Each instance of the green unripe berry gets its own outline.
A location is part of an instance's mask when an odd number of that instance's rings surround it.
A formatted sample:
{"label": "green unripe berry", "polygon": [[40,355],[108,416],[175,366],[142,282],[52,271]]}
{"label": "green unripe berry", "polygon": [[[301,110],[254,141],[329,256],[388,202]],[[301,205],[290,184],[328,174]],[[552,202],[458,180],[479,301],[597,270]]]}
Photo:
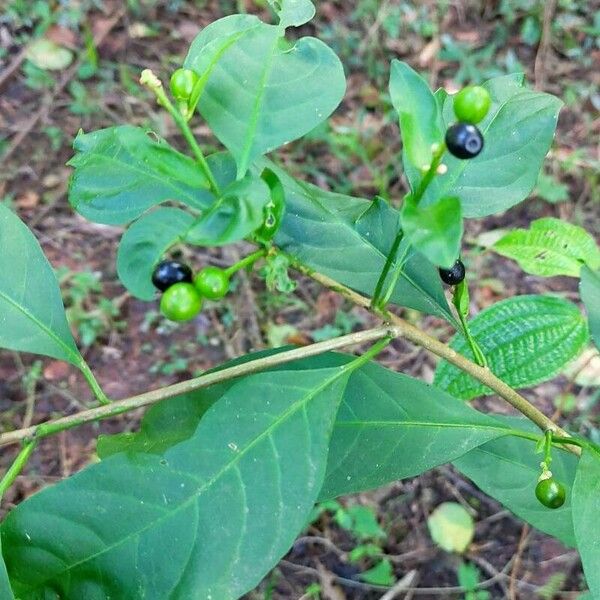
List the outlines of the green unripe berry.
{"label": "green unripe berry", "polygon": [[170,87],[172,94],[176,101],[181,102],[187,102],[191,96],[194,88],[199,78],[195,72],[189,69],[180,68],[173,73],[170,80]]}
{"label": "green unripe berry", "polygon": [[566,498],[566,491],[563,485],[552,477],[539,480],[535,490],[536,496],[540,503],[549,508],[554,509],[561,507],[564,503]]}
{"label": "green unripe berry", "polygon": [[213,266],[208,266],[201,270],[196,276],[194,280],[194,284],[200,295],[212,300],[217,300],[223,298],[229,290],[229,277],[224,270]]}
{"label": "green unripe berry", "polygon": [[491,98],[487,90],[480,86],[467,86],[455,95],[453,106],[455,115],[459,121],[476,124],[483,120],[489,111],[491,104]]}
{"label": "green unripe berry", "polygon": [[167,289],[162,296],[160,304],[160,309],[163,315],[167,318],[174,321],[187,321],[193,319],[200,311],[202,307],[202,298],[192,283],[176,283]]}

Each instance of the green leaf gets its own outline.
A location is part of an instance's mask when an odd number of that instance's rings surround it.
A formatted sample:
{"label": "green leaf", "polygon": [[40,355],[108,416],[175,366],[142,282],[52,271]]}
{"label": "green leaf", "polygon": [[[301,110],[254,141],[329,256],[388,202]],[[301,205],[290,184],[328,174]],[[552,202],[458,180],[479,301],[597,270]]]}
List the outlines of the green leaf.
{"label": "green leaf", "polygon": [[387,586],[392,586],[395,582],[395,578],[391,562],[386,558],[377,563],[374,567],[360,574],[359,578],[363,581],[372,585]]}
{"label": "green leaf", "polygon": [[[484,135],[485,145],[483,150],[476,158],[469,160],[460,160],[446,153],[443,161],[448,167],[447,173],[436,177],[428,188],[422,200],[426,205],[444,196],[456,196],[460,198],[464,217],[480,217],[504,211],[525,199],[535,186],[541,166],[552,142],[559,111],[562,105],[560,100],[551,95],[523,88],[523,76],[511,75],[490,80],[483,85],[491,95],[492,106],[487,116],[478,126]],[[443,105],[443,131],[456,120],[452,108],[453,97],[446,94],[435,94]],[[407,164],[406,169],[412,191],[416,190],[422,177],[421,172]]]}
{"label": "green leaf", "polygon": [[[484,310],[470,321],[470,331],[480,347],[492,372],[513,388],[529,387],[550,379],[556,375],[582,352],[589,340],[586,322],[576,305],[566,300],[546,295],[515,296],[499,302]],[[490,389],[446,361],[440,361],[436,370],[434,384],[455,397],[467,400],[480,396],[493,394]],[[473,354],[463,334],[457,334],[450,343],[451,348],[473,360]]]}
{"label": "green leaf", "polygon": [[445,463],[494,438],[505,434],[506,426],[494,419],[472,409],[467,405],[416,379],[390,371],[375,364],[368,364],[354,372],[346,389],[338,414],[330,446],[327,473],[319,498],[326,499],[378,487],[396,480],[414,476]]}
{"label": "green leaf", "polygon": [[[330,446],[326,479],[320,494],[322,500],[387,484],[395,480],[414,476],[456,458],[491,439],[504,435],[510,427],[473,409],[464,403],[418,380],[371,363],[356,370],[351,376],[338,413]],[[182,398],[162,402],[152,407],[143,418],[141,431],[127,436],[101,437],[98,452],[105,457],[107,445],[115,452],[126,451],[160,452],[170,445],[186,439],[195,428],[205,409],[194,406],[195,401],[207,406],[227,390],[232,383],[225,383]],[[285,370],[306,370],[318,367],[334,367],[346,364],[355,358],[346,354],[329,353],[285,365]],[[248,355],[225,364],[221,368],[286,350],[281,348]],[[166,423],[165,445],[160,442],[161,423]]]}
{"label": "green leaf", "polygon": [[156,289],[152,283],[152,274],[155,267],[169,248],[184,239],[187,232],[194,221],[194,217],[182,210],[175,208],[159,208],[144,215],[134,222],[125,233],[120,241],[117,258],[117,269],[119,278],[131,294],[143,300],[150,301],[156,296]]}
{"label": "green leaf", "polygon": [[143,129],[130,126],[120,126],[97,131],[87,134],[79,133],[74,143],[75,156],[67,163],[75,169],[70,182],[69,201],[75,210],[88,219],[96,222],[110,224],[124,224],[137,218],[150,207],[168,200],[174,200],[199,209],[208,207],[214,201],[208,183],[197,164],[190,158],[176,151],[163,140],[157,139]]}
{"label": "green leaf", "polygon": [[[508,436],[488,442],[453,461],[454,466],[464,475],[470,479],[484,492],[497,500],[513,513],[538,529],[557,538],[569,546],[575,546],[575,541],[572,522],[571,491],[578,462],[575,456],[565,451],[553,450],[551,469],[555,477],[567,488],[567,498],[565,504],[559,509],[549,510],[539,503],[535,495],[535,488],[540,472],[540,457],[535,451],[532,441],[512,436]],[[495,416],[508,426],[541,435],[541,432],[525,418]]]}
{"label": "green leaf", "polygon": [[169,399],[152,406],[146,413],[142,421],[139,431],[99,436],[97,443],[96,453],[102,460],[120,452],[161,454],[177,444],[191,437],[195,432],[199,422],[206,412],[230,386],[216,385]]}
{"label": "green leaf", "polygon": [[279,26],[284,27],[294,26],[298,27],[313,19],[315,12],[315,8],[313,3],[309,0],[268,0],[273,5],[279,16]]}
{"label": "green leaf", "polygon": [[[284,27],[267,25],[252,15],[234,15],[217,21],[204,28],[193,42],[184,65],[201,75],[203,88],[200,97],[199,110],[219,140],[230,150],[236,161],[238,178],[243,177],[252,163],[260,156],[304,135],[328,118],[342,100],[346,86],[343,68],[336,54],[323,42],[311,37],[300,38],[291,48],[284,37]],[[298,16],[293,9],[286,10],[284,4],[283,23]]]}
{"label": "green leaf", "polygon": [[243,179],[233,182],[222,192],[222,196],[207,210],[202,214],[188,230],[185,239],[188,243],[205,246],[220,246],[229,244],[242,240],[263,224],[265,206],[270,199],[270,188],[261,178],[248,173]]}
{"label": "green leaf", "polygon": [[59,287],[52,269],[35,237],[23,222],[7,207],[0,203],[0,261],[4,267],[0,270],[0,347],[22,352],[29,352],[48,356],[80,366],[83,360],[77,348],[66,319]]}
{"label": "green leaf", "polygon": [[411,244],[431,262],[436,265],[446,268],[451,267],[456,261],[459,255],[463,230],[463,223],[460,200],[455,197],[441,198],[436,202],[427,206],[420,206],[415,203],[412,196],[408,196],[403,205],[401,219],[404,232]]}
{"label": "green leaf", "polygon": [[282,371],[251,376],[237,381],[207,412],[190,439],[171,448],[163,455],[119,453],[28,499],[7,515],[1,529],[8,571],[17,594],[27,597],[44,597],[51,594],[71,598],[208,598],[233,600],[253,588],[289,548],[313,508],[323,477],[330,433],[349,371],[342,367],[304,371]]}
{"label": "green leaf", "polygon": [[[325,191],[315,186],[303,183],[292,178],[284,171],[265,161],[265,165],[276,173],[283,185],[286,193],[286,212],[280,229],[275,238],[276,244],[302,263],[366,295],[372,295],[399,225],[399,213],[381,200],[374,203],[370,201]],[[409,250],[402,275],[391,298],[393,303],[443,317],[452,323],[456,323],[446,300],[437,269],[418,252]],[[408,241],[400,247],[399,255],[404,254]]]}
{"label": "green leaf", "polygon": [[417,173],[425,166],[430,166],[432,159],[432,145],[441,143],[444,136],[437,102],[426,81],[407,64],[397,60],[392,60],[389,89],[393,105],[399,115],[401,133],[402,137],[405,168],[409,164]]}
{"label": "green leaf", "polygon": [[585,266],[581,272],[580,292],[582,300],[587,311],[590,331],[596,346],[600,349],[600,271],[594,272]]}
{"label": "green leaf", "polygon": [[455,552],[462,553],[467,549],[471,542],[473,537],[475,528],[473,520],[471,516],[462,505],[452,502],[445,502],[438,506],[429,517],[427,520],[428,529],[433,540],[439,547],[448,552]]}
{"label": "green leaf", "polygon": [[377,521],[376,515],[373,509],[369,507],[360,505],[354,505],[347,508],[345,512],[351,517],[351,524],[348,528],[354,535],[360,539],[370,539],[385,538],[386,534]]}
{"label": "green leaf", "polygon": [[580,554],[587,583],[594,598],[600,597],[600,571],[598,567],[600,563],[600,522],[598,518],[600,511],[600,451],[591,448],[584,450],[578,465],[573,491],[573,522],[578,549]]}
{"label": "green leaf", "polygon": [[543,218],[533,222],[530,229],[517,229],[510,232],[495,243],[492,249],[502,255],[517,261],[523,270],[528,273],[545,277],[563,275],[575,277],[579,277],[582,265],[586,264],[592,269],[600,269],[600,249],[591,235],[584,229],[559,219],[551,218]]}
{"label": "green leaf", "polygon": [[2,557],[2,548],[0,543],[0,598],[7,600],[14,600],[14,595],[12,591],[6,568],[4,561]]}

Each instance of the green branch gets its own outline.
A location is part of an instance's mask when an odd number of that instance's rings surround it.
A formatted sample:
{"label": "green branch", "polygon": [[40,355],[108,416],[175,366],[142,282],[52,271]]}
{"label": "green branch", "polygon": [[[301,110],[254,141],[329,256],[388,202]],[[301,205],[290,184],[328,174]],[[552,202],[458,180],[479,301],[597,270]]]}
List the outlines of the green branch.
{"label": "green branch", "polygon": [[235,378],[247,375],[293,361],[351,346],[385,339],[387,344],[390,338],[398,337],[399,333],[395,327],[382,326],[324,341],[266,357],[242,364],[205,374],[196,378],[122,400],[114,401],[109,404],[82,411],[72,415],[60,418],[35,426],[0,434],[0,447],[30,439],[38,439],[91,422],[109,418],[183,394]]}

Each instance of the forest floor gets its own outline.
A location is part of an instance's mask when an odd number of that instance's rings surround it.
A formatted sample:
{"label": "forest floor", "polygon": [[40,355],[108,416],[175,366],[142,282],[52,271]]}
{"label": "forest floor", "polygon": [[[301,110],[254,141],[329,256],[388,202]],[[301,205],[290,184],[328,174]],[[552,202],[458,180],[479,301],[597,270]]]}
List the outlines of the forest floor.
{"label": "forest floor", "polygon": [[[373,321],[370,315],[302,277],[294,295],[269,293],[260,277],[239,276],[236,291],[223,303],[210,305],[192,324],[177,326],[162,319],[155,303],[144,303],[129,296],[118,281],[114,262],[121,229],[87,222],[71,210],[67,198],[71,144],[76,133],[129,122],[150,127],[183,150],[182,137],[137,82],[142,68],[151,68],[165,80],[181,63],[191,41],[204,25],[239,9],[269,17],[263,2],[157,0],[53,2],[5,0],[0,22],[0,202],[12,207],[35,233],[58,273],[73,332],[109,397],[122,398],[189,377],[250,350],[323,339],[352,331]],[[369,198],[378,193],[397,200],[407,191],[401,171],[399,131],[386,94],[390,59],[401,58],[428,75],[431,85],[454,91],[469,82],[480,82],[499,74],[524,71],[531,85],[565,99],[554,144],[531,199],[502,215],[468,222],[464,252],[467,267],[478,274],[471,294],[473,314],[502,298],[518,294],[559,292],[578,302],[576,281],[568,278],[541,279],[523,274],[516,264],[485,249],[503,227],[526,227],[535,217],[552,216],[578,224],[600,236],[599,147],[600,135],[600,7],[584,0],[422,1],[324,0],[318,3],[317,18],[300,30],[330,43],[345,64],[349,83],[348,95],[327,126],[320,127],[304,140],[287,145],[278,157],[297,175],[326,188]],[[447,465],[417,478],[395,483],[381,490],[341,499],[339,507],[327,506],[272,574],[247,598],[359,600],[402,598],[574,598],[583,586],[578,554],[523,523]],[[0,432],[75,411],[93,402],[83,379],[65,363],[0,351]],[[4,499],[3,511],[42,487],[75,472],[94,460],[96,434],[136,429],[140,414],[69,431],[45,441]],[[524,393],[543,410],[560,418],[565,425],[600,440],[599,380],[585,385],[564,375]],[[463,557],[437,549],[428,532],[427,516],[443,501],[460,502],[476,520],[475,539]],[[395,341],[383,357],[387,366],[431,382],[436,360],[403,341]],[[383,535],[342,527],[347,509],[358,505],[369,508]],[[231,265],[245,248],[195,251],[188,257],[196,264]],[[444,340],[452,335],[447,323],[405,310],[403,315]],[[351,560],[350,552],[376,540],[379,556]],[[196,121],[195,131],[208,148],[215,147],[206,127]],[[384,557],[392,569],[362,576]],[[7,467],[15,452],[6,449],[0,456],[0,467]],[[44,49],[39,40],[50,39],[64,52]],[[404,581],[391,596],[378,582],[389,584]],[[463,564],[482,589],[470,589]],[[492,397],[486,405],[505,410]]]}

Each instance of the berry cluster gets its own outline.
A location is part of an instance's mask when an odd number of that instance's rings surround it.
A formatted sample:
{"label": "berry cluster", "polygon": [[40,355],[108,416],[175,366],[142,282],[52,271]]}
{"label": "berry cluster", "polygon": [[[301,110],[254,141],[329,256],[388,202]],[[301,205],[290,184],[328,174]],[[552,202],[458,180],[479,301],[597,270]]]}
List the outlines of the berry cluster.
{"label": "berry cluster", "polygon": [[[484,144],[483,135],[475,125],[482,121],[489,111],[491,104],[491,97],[485,88],[478,86],[467,86],[454,96],[453,109],[458,121],[449,127],[445,136],[446,147],[451,154],[460,159],[470,159],[475,157],[482,151]],[[440,276],[443,282],[452,286],[460,285],[465,278],[466,273],[464,263],[459,259],[448,269],[439,268]]]}
{"label": "berry cluster", "polygon": [[193,277],[192,269],[187,265],[174,260],[167,260],[158,264],[153,272],[152,281],[155,287],[163,293],[160,304],[161,313],[169,319],[175,321],[185,321],[193,319],[201,310],[204,299],[216,300],[224,297],[229,290],[229,275],[225,270],[212,266],[208,266],[199,271],[197,275]]}
{"label": "berry cluster", "polygon": [[445,138],[446,145],[450,153],[460,159],[470,159],[475,157],[482,151],[484,144],[483,136],[476,125],[486,117],[491,105],[491,97],[485,88],[478,86],[467,86],[455,95],[453,106],[458,122],[448,128]]}

